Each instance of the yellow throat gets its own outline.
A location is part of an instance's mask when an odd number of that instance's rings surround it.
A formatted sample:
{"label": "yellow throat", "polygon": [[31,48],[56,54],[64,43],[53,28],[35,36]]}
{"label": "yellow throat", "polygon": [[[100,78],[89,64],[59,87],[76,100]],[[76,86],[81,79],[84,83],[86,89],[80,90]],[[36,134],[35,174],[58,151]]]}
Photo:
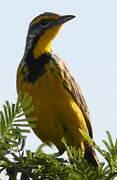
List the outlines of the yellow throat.
{"label": "yellow throat", "polygon": [[41,54],[50,52],[52,51],[51,46],[52,41],[58,33],[61,27],[61,25],[56,25],[58,26],[55,26],[51,28],[44,32],[44,34],[43,34],[39,37],[36,45],[33,51],[34,58],[38,58]]}

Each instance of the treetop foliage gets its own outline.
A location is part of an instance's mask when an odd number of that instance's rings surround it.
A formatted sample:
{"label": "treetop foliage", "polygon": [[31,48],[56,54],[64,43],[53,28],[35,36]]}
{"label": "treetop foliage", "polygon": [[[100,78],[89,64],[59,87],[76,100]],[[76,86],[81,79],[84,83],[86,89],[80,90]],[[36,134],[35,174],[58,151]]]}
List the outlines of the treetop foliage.
{"label": "treetop foliage", "polygon": [[101,162],[99,167],[95,168],[84,159],[84,154],[80,150],[76,150],[75,147],[68,147],[64,139],[62,140],[66,146],[68,157],[72,162],[71,165],[68,160],[56,156],[56,154],[47,154],[43,152],[43,148],[45,144],[40,145],[34,153],[30,150],[25,150],[25,146],[26,138],[27,133],[30,133],[30,128],[35,126],[36,117],[30,118],[25,118],[25,115],[33,111],[33,107],[31,104],[32,99],[27,92],[23,98],[19,95],[15,104],[9,103],[7,100],[3,106],[3,109],[0,113],[0,173],[6,173],[7,179],[12,180],[55,180],[114,180],[117,175],[117,139],[113,141],[110,133],[107,130],[107,140],[103,140],[104,146],[105,144],[105,149],[101,149],[84,131],[80,130],[81,133],[92,146],[95,147],[98,152],[102,155],[106,162]]}

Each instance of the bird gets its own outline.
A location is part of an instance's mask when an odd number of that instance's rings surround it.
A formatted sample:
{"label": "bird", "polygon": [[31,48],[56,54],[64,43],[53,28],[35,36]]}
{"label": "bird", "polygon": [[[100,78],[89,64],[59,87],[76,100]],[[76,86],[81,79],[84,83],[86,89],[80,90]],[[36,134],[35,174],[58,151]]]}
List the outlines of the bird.
{"label": "bird", "polygon": [[[84,153],[84,157],[87,161],[95,167],[99,167],[99,162],[94,149],[85,139],[81,134],[79,130],[80,129],[84,131],[93,139],[93,135],[90,114],[86,103],[80,88],[78,84],[74,78],[71,74],[68,68],[63,59],[62,59],[55,54],[51,47],[52,42],[56,36],[63,25],[64,24],[76,17],[73,15],[61,15],[56,13],[50,12],[46,12],[39,15],[33,19],[29,25],[24,54],[22,59],[18,67],[16,85],[17,83],[17,92],[23,95],[27,91],[32,98],[32,103],[35,109],[25,117],[36,117],[35,126],[33,130],[36,135],[41,141],[45,143],[49,146],[55,145],[57,147],[59,154],[63,154],[66,150],[66,147],[62,140],[64,138],[68,146],[75,147],[76,149],[80,148]],[[68,43],[70,43],[69,40],[68,38]]]}

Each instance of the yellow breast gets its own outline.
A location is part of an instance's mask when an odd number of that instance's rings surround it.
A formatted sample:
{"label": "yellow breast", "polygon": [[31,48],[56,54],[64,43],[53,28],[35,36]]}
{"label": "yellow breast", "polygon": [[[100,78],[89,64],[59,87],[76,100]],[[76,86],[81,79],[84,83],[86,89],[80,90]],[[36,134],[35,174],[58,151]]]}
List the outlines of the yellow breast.
{"label": "yellow breast", "polygon": [[80,109],[69,93],[64,87],[63,84],[63,80],[56,68],[57,67],[53,68],[49,65],[46,65],[46,73],[45,73],[41,76],[33,83],[23,81],[23,77],[19,72],[18,79],[18,90],[19,90],[23,93],[28,92],[32,97],[32,103],[34,106],[34,110],[29,116],[33,117],[37,117],[36,127],[34,130],[37,136],[43,141],[49,144],[53,143],[57,146],[59,146],[62,137],[64,137],[69,141],[68,144],[75,145],[79,145],[82,138],[79,132],[78,131],[79,128],[83,129],[87,132],[87,129],[85,121],[82,113]]}

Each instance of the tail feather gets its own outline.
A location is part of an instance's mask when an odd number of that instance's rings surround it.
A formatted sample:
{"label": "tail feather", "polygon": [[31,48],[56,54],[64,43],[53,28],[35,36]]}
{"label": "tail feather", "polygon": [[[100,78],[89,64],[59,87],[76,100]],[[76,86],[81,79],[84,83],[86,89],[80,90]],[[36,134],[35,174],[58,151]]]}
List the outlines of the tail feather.
{"label": "tail feather", "polygon": [[98,167],[99,165],[99,161],[96,155],[96,153],[93,147],[89,146],[87,148],[86,146],[84,157],[87,161],[88,162],[92,164],[93,166]]}

